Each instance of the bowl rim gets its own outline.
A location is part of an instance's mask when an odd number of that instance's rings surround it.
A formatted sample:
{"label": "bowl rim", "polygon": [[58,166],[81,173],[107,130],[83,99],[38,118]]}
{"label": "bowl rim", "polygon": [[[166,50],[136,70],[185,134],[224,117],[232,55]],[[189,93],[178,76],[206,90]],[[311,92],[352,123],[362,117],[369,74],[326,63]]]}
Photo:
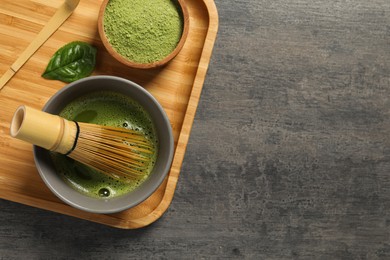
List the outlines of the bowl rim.
{"label": "bowl rim", "polygon": [[[133,207],[139,204],[151,196],[160,186],[168,174],[173,160],[174,148],[174,142],[172,130],[169,119],[163,108],[150,92],[139,85],[129,80],[116,76],[101,75],[97,76],[92,76],[78,80],[67,85],[59,90],[47,101],[42,110],[50,113],[48,109],[64,95],[75,90],[80,85],[97,80],[117,81],[132,87],[139,93],[152,102],[153,105],[159,109],[155,112],[161,116],[160,120],[162,120],[167,131],[166,141],[164,142],[168,144],[168,154],[164,156],[166,159],[157,180],[153,182],[150,188],[147,192],[143,192],[138,198],[128,203],[126,198],[132,198],[131,194],[135,192],[138,188],[143,186],[151,176],[146,179],[144,183],[133,191],[115,198],[105,199],[94,198],[80,193],[72,188],[62,180],[61,188],[57,185],[50,173],[46,173],[45,157],[49,157],[49,151],[37,146],[33,145],[33,155],[35,164],[39,174],[46,185],[57,197],[67,204],[73,207],[87,212],[96,213],[107,214],[119,212]],[[123,205],[115,207],[109,207],[109,201],[124,201]],[[105,206],[105,209],[93,207],[88,203],[97,203]],[[74,198],[61,192],[62,188],[71,192]],[[77,198],[82,198],[82,200],[77,201]],[[88,93],[100,90],[96,89]],[[61,177],[56,174],[57,179]]]}
{"label": "bowl rim", "polygon": [[115,50],[109,42],[104,31],[104,13],[107,5],[110,0],[104,0],[101,5],[98,16],[98,32],[101,40],[104,46],[111,56],[112,56],[118,61],[125,65],[133,68],[144,69],[149,69],[158,67],[162,66],[166,64],[174,58],[180,52],[184,45],[186,41],[188,35],[189,29],[189,13],[186,5],[184,0],[174,0],[178,2],[178,3],[182,12],[183,18],[183,29],[181,37],[178,43],[173,51],[167,56],[160,60],[148,63],[138,63],[125,58]]}

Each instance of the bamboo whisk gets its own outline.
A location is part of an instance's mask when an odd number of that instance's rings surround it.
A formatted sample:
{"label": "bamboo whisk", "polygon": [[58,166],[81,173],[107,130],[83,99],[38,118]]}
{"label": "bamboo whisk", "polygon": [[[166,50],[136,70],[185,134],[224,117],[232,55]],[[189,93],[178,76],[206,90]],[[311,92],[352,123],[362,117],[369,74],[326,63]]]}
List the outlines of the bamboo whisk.
{"label": "bamboo whisk", "polygon": [[11,136],[52,151],[67,155],[71,158],[115,178],[124,180],[130,178],[137,178],[145,174],[150,162],[150,156],[153,152],[153,147],[149,140],[143,135],[137,131],[127,129],[77,122],[69,121],[63,118],[25,106],[20,106],[15,112],[11,123],[10,132]]}

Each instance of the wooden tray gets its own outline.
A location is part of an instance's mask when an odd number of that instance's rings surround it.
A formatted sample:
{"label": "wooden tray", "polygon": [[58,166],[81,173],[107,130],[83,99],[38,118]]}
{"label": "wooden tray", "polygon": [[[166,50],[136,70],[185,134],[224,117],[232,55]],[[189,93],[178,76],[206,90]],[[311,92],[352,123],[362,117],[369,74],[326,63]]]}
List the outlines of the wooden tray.
{"label": "wooden tray", "polygon": [[[143,227],[156,221],[168,208],[173,198],[190,133],[218,28],[218,16],[215,4],[212,0],[186,0],[190,16],[190,28],[188,38],[182,50],[177,57],[164,68],[149,70],[135,70],[127,68],[110,57],[103,47],[97,32],[97,18],[101,0],[82,0],[73,14],[31,58],[9,82],[0,93],[0,198],[116,227],[130,229]],[[49,98],[66,84],[58,81],[45,80],[41,76],[50,58],[58,48],[74,40],[89,42],[98,48],[97,66],[94,75],[114,75],[129,79],[143,86],[154,95],[164,108],[170,120],[174,132],[175,146],[174,160],[169,174],[157,191],[145,201],[134,208],[115,214],[97,214],[84,212],[64,204],[45,186],[34,165],[31,145],[12,139],[9,135],[9,126],[13,114],[19,104],[24,104],[41,109]],[[0,7],[0,76],[4,73],[64,1],[60,0],[48,1],[44,0],[2,0]]]}

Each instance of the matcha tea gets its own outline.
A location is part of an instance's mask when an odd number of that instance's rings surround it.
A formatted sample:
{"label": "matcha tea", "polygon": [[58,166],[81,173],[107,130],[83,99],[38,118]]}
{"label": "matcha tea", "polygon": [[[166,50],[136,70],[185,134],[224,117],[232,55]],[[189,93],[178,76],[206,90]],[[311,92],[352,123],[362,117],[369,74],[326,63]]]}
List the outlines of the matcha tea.
{"label": "matcha tea", "polygon": [[104,15],[104,31],[108,40],[114,49],[122,56],[134,62],[141,63],[147,63],[161,60],[170,54],[176,47],[179,42],[182,35],[184,25],[182,13],[177,0],[152,0],[147,1],[141,0],[110,0],[106,7]]}
{"label": "matcha tea", "polygon": [[55,166],[58,172],[68,185],[80,192],[89,196],[99,198],[111,198],[123,195],[133,190],[143,182],[149,175],[153,168],[157,155],[157,149],[158,143],[156,131],[149,115],[137,102],[124,95],[112,92],[105,91],[92,93],[75,100],[66,106],[59,115],[65,119],[82,122],[111,126],[127,128],[142,132],[154,145],[154,153],[151,157],[150,164],[145,175],[138,179],[129,179],[125,182],[112,178],[96,170],[82,164],[66,156],[56,153],[51,154]]}

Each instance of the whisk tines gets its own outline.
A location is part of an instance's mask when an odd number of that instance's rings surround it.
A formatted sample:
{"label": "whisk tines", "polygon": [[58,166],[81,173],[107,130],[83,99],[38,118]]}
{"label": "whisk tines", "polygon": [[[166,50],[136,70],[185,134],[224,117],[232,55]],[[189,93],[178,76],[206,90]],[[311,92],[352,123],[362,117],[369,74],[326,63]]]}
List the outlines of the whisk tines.
{"label": "whisk tines", "polygon": [[83,123],[78,123],[80,129],[76,146],[77,148],[68,156],[78,161],[98,170],[115,178],[123,179],[130,178],[130,179],[142,177],[148,169],[151,158],[154,148],[152,143],[141,132],[129,129]]}

